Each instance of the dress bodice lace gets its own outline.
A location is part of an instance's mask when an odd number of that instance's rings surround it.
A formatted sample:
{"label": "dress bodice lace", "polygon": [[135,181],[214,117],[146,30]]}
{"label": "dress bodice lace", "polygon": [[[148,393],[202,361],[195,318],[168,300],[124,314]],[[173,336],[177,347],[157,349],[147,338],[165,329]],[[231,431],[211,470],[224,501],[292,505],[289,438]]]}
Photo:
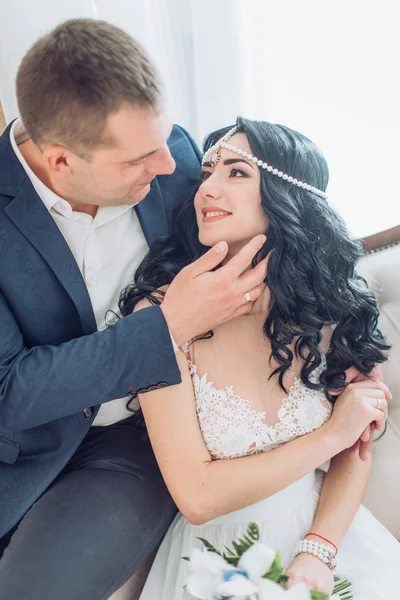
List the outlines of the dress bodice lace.
{"label": "dress bodice lace", "polygon": [[[213,459],[233,458],[263,452],[277,447],[282,444],[316,429],[328,420],[333,410],[323,392],[308,389],[297,376],[278,412],[276,425],[271,425],[265,422],[265,412],[258,412],[252,408],[249,401],[236,394],[232,386],[227,386],[223,389],[213,388],[213,382],[208,380],[207,373],[200,377],[197,372],[199,368],[189,360],[188,362],[194,389],[197,414],[203,438]],[[325,361],[313,372],[311,378],[317,381],[325,366]]]}

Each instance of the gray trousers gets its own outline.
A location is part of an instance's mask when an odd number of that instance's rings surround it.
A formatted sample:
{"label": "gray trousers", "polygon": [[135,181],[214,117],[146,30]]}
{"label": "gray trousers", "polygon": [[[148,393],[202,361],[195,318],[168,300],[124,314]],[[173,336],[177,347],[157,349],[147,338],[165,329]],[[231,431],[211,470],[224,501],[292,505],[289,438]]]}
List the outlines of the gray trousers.
{"label": "gray trousers", "polygon": [[[0,600],[105,600],[126,581],[160,542],[176,512],[176,508],[161,477],[140,414],[107,427],[92,427],[77,451],[60,475],[23,518],[13,533],[0,561]],[[3,537],[3,546],[7,543]]]}

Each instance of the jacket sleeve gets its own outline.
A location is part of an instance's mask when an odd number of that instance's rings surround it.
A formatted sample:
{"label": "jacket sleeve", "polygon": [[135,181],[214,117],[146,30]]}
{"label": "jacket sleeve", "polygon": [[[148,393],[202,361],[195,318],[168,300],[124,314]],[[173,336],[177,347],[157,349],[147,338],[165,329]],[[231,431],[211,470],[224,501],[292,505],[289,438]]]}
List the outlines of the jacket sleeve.
{"label": "jacket sleeve", "polygon": [[4,297],[0,293],[0,423],[3,430],[20,431],[78,413],[87,407],[99,404],[156,386],[174,385],[181,382],[180,373],[176,361],[168,328],[162,312],[158,306],[151,307],[123,318],[103,331],[71,340],[58,346],[46,345],[29,348],[25,347],[21,331]]}

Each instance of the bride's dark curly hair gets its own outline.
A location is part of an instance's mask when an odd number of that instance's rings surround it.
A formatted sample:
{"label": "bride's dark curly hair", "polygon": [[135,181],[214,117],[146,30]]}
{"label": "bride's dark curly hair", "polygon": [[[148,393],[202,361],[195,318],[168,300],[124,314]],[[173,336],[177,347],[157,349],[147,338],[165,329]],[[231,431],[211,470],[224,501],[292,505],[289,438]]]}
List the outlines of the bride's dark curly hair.
{"label": "bride's dark curly hair", "polygon": [[[270,343],[272,356],[279,365],[270,376],[279,375],[279,385],[286,391],[283,379],[293,360],[291,345],[295,339],[295,353],[304,360],[300,375],[302,382],[310,389],[339,390],[343,388],[346,369],[353,365],[363,374],[368,374],[376,364],[387,360],[388,345],[377,326],[379,313],[376,300],[365,281],[354,269],[363,252],[361,244],[351,237],[343,220],[326,200],[260,169],[260,189],[262,206],[269,219],[266,245],[255,259],[254,264],[271,251],[266,281],[271,295],[271,305],[264,324],[264,332]],[[140,299],[147,298],[154,304],[161,302],[155,290],[169,283],[182,268],[195,260],[208,249],[200,243],[193,201],[195,191],[178,206],[175,213],[173,233],[154,244],[136,272],[134,281],[121,295],[119,306],[123,315],[129,314]],[[245,133],[253,154],[282,171],[321,190],[326,191],[329,175],[325,158],[315,144],[301,134],[281,125],[239,118],[236,123],[239,132]],[[320,365],[322,358],[319,347],[322,327],[327,324],[334,325],[326,366],[320,378],[320,385],[310,380],[311,372]],[[231,128],[227,127],[208,135],[204,145],[205,152]]]}

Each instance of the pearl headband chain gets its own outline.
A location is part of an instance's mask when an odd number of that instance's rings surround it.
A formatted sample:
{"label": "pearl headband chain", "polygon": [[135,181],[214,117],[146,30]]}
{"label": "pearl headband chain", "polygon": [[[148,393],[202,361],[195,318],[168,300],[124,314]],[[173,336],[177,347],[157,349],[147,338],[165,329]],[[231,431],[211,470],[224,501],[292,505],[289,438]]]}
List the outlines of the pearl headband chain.
{"label": "pearl headband chain", "polygon": [[211,166],[215,166],[219,161],[221,157],[220,149],[223,148],[235,153],[258,165],[260,168],[265,169],[272,174],[277,176],[282,179],[316,195],[324,199],[328,199],[328,195],[323,191],[284,173],[265,162],[237,147],[227,143],[227,140],[235,134],[238,128],[235,126],[217,141],[204,155],[202,160],[202,164],[208,162]]}

